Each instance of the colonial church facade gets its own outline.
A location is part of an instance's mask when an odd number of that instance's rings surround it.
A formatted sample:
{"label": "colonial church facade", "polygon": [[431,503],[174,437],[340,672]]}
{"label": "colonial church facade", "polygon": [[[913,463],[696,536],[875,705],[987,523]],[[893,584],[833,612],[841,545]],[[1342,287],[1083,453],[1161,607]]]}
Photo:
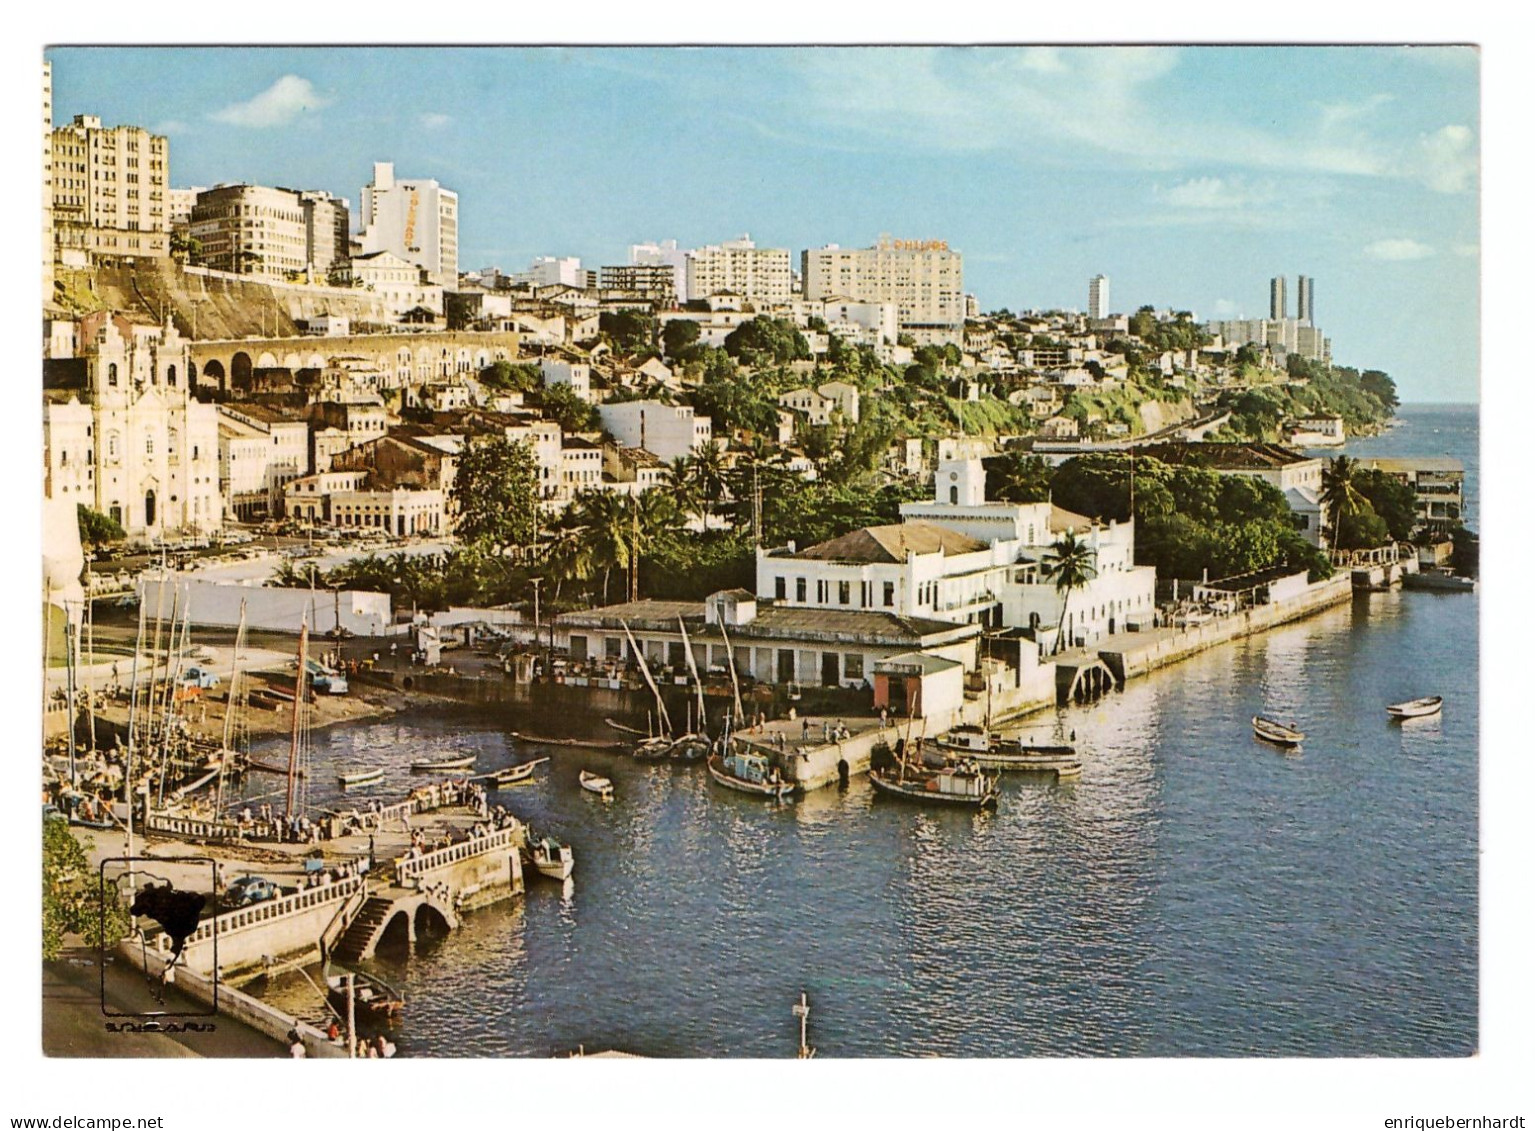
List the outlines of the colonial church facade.
{"label": "colonial church facade", "polygon": [[198,402],[192,395],[189,345],[169,322],[163,327],[138,326],[119,317],[102,314],[87,319],[81,325],[81,351],[87,370],[85,401],[72,394],[65,403],[44,404],[45,496],[83,504],[117,520],[131,538],[213,533],[222,525],[217,406]]}

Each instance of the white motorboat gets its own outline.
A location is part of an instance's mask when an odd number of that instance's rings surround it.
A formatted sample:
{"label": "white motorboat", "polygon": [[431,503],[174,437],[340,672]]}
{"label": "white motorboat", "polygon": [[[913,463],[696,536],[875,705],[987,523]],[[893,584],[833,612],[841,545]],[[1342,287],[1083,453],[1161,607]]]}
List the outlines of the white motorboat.
{"label": "white motorboat", "polygon": [[1405,719],[1431,716],[1440,713],[1444,699],[1440,696],[1432,696],[1386,706],[1388,714],[1392,719]]}

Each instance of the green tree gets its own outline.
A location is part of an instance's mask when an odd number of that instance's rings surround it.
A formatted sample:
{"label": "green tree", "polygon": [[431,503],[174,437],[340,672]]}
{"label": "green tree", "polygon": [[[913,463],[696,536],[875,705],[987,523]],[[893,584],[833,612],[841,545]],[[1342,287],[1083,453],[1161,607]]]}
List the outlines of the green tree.
{"label": "green tree", "polygon": [[726,337],[723,344],[725,351],[733,357],[753,366],[775,363],[781,364],[810,357],[809,346],[796,326],[790,321],[763,316],[759,316],[740,325]]}
{"label": "green tree", "polygon": [[539,387],[542,378],[538,367],[528,364],[515,364],[506,360],[497,360],[482,370],[479,375],[479,380],[482,385],[490,389],[521,392],[529,392]]}
{"label": "green tree", "polygon": [[538,517],[538,472],[532,452],[526,444],[498,438],[467,444],[459,456],[455,478],[450,494],[458,510],[457,533],[462,542],[480,545],[498,555],[510,548],[530,546],[534,541]]}
{"label": "green tree", "polygon": [[1386,522],[1371,510],[1368,503],[1363,503],[1359,508],[1343,512],[1337,521],[1333,543],[1340,550],[1372,549],[1383,545],[1391,538]]}
{"label": "green tree", "polygon": [[626,355],[631,355],[650,348],[654,339],[655,321],[653,317],[639,310],[627,309],[614,312],[604,312],[599,315],[599,331],[607,337],[616,351]]}
{"label": "green tree", "polygon": [[558,423],[564,432],[577,432],[588,431],[595,427],[598,418],[595,408],[581,397],[572,386],[564,384],[545,385],[539,392],[538,397],[544,417]]}
{"label": "green tree", "polygon": [[77,515],[80,539],[83,547],[88,550],[122,540],[127,536],[122,525],[109,516],[87,507],[83,504],[77,504]]}
{"label": "green tree", "polygon": [[1320,498],[1332,542],[1337,545],[1341,519],[1368,506],[1355,485],[1354,477],[1358,469],[1356,461],[1347,455],[1339,455],[1325,466],[1322,473]]}
{"label": "green tree", "polygon": [[127,933],[129,922],[125,906],[109,884],[104,899],[98,872],[91,868],[86,849],[73,835],[66,820],[52,819],[43,821],[42,838],[43,904],[42,925],[42,958],[51,962],[62,955],[66,934],[78,934],[87,945],[95,948],[115,946]]}
{"label": "green tree", "polygon": [[675,360],[685,360],[692,352],[701,335],[701,329],[695,320],[683,318],[673,318],[665,323],[661,332],[661,341],[666,357]]}
{"label": "green tree", "polygon": [[1058,624],[1056,650],[1060,652],[1066,643],[1062,635],[1070,598],[1074,591],[1083,587],[1096,576],[1095,554],[1089,545],[1076,537],[1072,531],[1066,531],[1045,554],[1041,563],[1041,571],[1045,577],[1053,579],[1057,592],[1062,595],[1062,608]]}
{"label": "green tree", "polygon": [[985,461],[987,479],[986,490],[987,498],[1012,503],[1031,503],[1048,501],[1051,496],[1051,480],[1055,471],[1044,458],[1019,451],[1009,451]]}
{"label": "green tree", "polygon": [[1357,470],[1352,477],[1356,489],[1360,495],[1386,524],[1392,539],[1399,541],[1409,541],[1418,521],[1416,496],[1414,490],[1402,480],[1376,469]]}

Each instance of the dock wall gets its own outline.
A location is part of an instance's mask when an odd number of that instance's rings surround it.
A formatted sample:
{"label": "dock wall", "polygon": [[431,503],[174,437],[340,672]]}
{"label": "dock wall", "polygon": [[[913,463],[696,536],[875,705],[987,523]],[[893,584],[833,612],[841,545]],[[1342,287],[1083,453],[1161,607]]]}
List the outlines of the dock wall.
{"label": "dock wall", "polygon": [[[172,971],[170,982],[189,996],[211,1008],[216,1004],[218,1016],[236,1021],[285,1045],[291,1032],[297,1029],[309,1057],[347,1058],[347,1050],[341,1045],[329,1041],[323,1031],[221,981],[216,986],[210,977],[179,965]],[[149,973],[156,974],[164,970],[169,956],[152,951],[141,955],[139,947],[126,939],[117,949],[116,956]]]}
{"label": "dock wall", "polygon": [[[210,975],[216,963],[224,976],[277,961],[319,954],[319,939],[345,901],[361,892],[364,881],[356,877],[222,914],[202,924],[186,941],[183,957],[184,966],[196,974]],[[170,941],[163,933],[155,938],[155,951],[168,957]]]}
{"label": "dock wall", "polygon": [[1121,685],[1128,679],[1144,675],[1219,645],[1267,630],[1350,600],[1354,584],[1349,573],[1340,573],[1327,580],[1310,585],[1297,597],[1274,604],[1257,606],[1207,623],[1166,635],[1157,634],[1141,643],[1133,633],[1117,638],[1115,648],[1098,648],[1099,655]]}

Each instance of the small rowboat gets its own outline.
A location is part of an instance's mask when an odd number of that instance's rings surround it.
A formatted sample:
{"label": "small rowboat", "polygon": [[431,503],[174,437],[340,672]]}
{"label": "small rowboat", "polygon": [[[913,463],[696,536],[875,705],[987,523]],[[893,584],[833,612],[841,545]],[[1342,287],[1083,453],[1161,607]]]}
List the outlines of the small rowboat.
{"label": "small rowboat", "polygon": [[385,771],[381,766],[371,768],[360,768],[338,773],[338,781],[342,787],[347,788],[372,784],[382,780],[385,775]]}
{"label": "small rowboat", "polygon": [[573,850],[570,846],[563,844],[551,837],[546,837],[531,845],[530,854],[535,869],[542,875],[561,882],[570,878],[573,872],[574,862]]}
{"label": "small rowboat", "polygon": [[[405,1004],[402,995],[381,979],[369,974],[358,972],[353,973],[353,1004],[354,1014],[359,1024],[387,1025],[395,1021],[403,1010]],[[344,1020],[348,1009],[346,974],[333,973],[326,976],[327,995],[330,1004]]]}
{"label": "small rowboat", "polygon": [[1443,700],[1442,696],[1433,696],[1387,706],[1387,711],[1389,716],[1394,719],[1403,719],[1424,717],[1438,714],[1442,708]]}
{"label": "small rowboat", "polygon": [[1299,730],[1261,716],[1253,716],[1252,727],[1255,734],[1259,739],[1284,747],[1297,747],[1304,740],[1305,734]]}
{"label": "small rowboat", "polygon": [[434,760],[418,760],[410,762],[410,769],[414,772],[432,773],[457,771],[471,767],[477,758],[475,753],[453,758]]}
{"label": "small rowboat", "polygon": [[536,759],[507,768],[490,775],[497,786],[502,787],[531,781],[534,769],[539,765],[550,760],[545,757]]}
{"label": "small rowboat", "polygon": [[581,770],[579,777],[580,784],[583,789],[600,795],[604,801],[611,801],[613,797],[613,784],[609,779],[586,770]]}

